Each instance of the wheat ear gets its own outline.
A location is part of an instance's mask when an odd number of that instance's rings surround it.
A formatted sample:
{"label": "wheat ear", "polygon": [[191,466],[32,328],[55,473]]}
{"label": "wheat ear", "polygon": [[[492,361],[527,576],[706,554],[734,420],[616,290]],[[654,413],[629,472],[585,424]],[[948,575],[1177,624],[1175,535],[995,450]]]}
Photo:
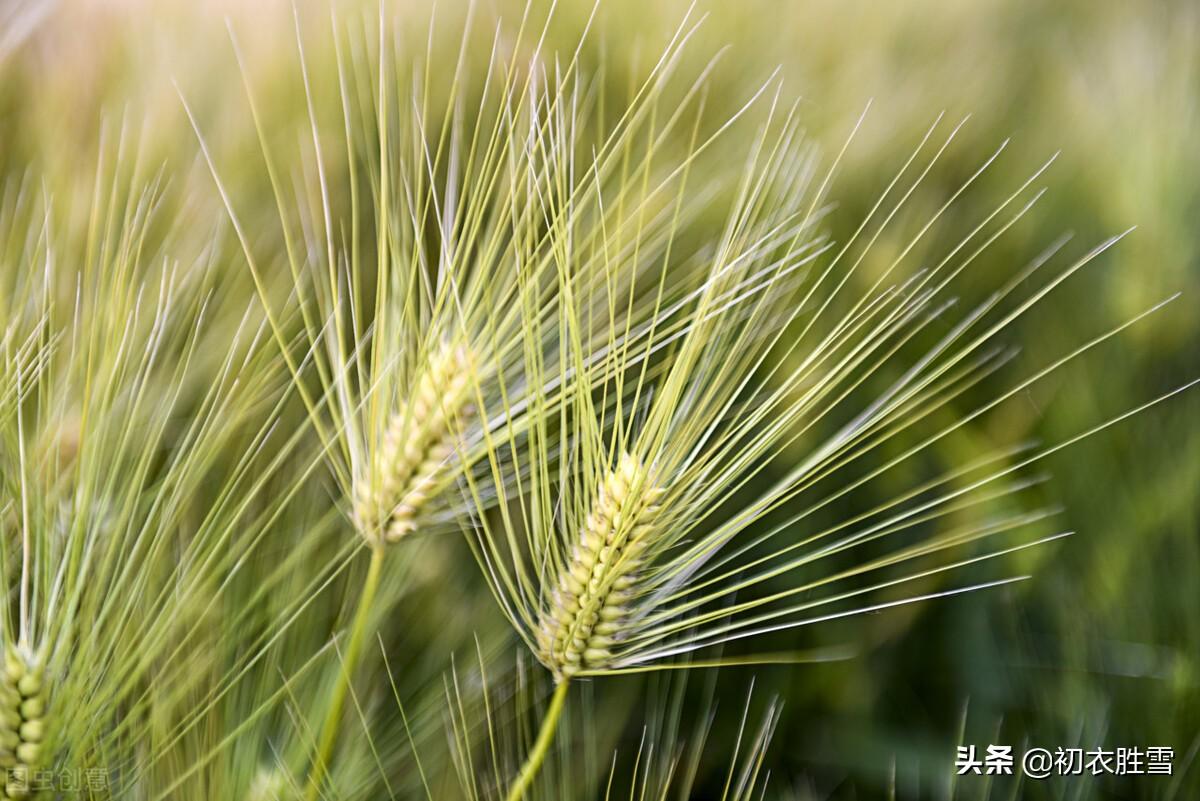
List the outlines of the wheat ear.
{"label": "wheat ear", "polygon": [[626,604],[636,596],[638,576],[649,536],[653,533],[663,489],[654,485],[640,457],[624,451],[613,469],[602,479],[569,560],[563,565],[555,588],[540,615],[538,630],[539,659],[553,672],[557,686],[530,754],[506,796],[507,801],[521,800],[532,785],[549,750],[564,706],[570,681],[580,670],[604,668],[611,658],[610,647],[620,640],[627,613]]}
{"label": "wheat ear", "polygon": [[470,358],[466,347],[445,345],[433,352],[411,398],[392,415],[373,463],[371,473],[360,480],[355,490],[355,521],[369,542],[395,542],[416,530],[418,514],[428,502],[447,472],[447,466],[456,449],[455,432],[475,414],[470,399]]}
{"label": "wheat ear", "polygon": [[623,452],[617,464],[602,481],[570,559],[563,567],[549,603],[542,611],[538,633],[541,660],[549,667],[558,680],[567,680],[581,669],[603,667],[611,657],[610,648],[619,639],[628,601],[632,599],[648,536],[652,530],[663,490],[649,483],[646,470],[639,457]]}
{"label": "wheat ear", "polygon": [[44,738],[46,705],[43,669],[33,660],[17,649],[11,647],[6,651],[3,678],[0,682],[0,763],[7,771],[4,793],[6,798],[21,799],[29,796],[29,787],[32,771],[39,766],[41,755],[41,744]]}

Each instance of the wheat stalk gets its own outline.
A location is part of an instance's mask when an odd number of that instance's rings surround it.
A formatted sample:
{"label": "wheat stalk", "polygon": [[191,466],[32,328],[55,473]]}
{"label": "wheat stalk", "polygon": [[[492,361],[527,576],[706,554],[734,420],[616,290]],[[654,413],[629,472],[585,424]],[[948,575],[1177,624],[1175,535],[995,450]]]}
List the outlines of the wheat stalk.
{"label": "wheat stalk", "polygon": [[[521,760],[520,743],[529,736],[529,716],[561,714],[571,739],[562,745],[562,752],[581,755],[545,765],[544,782],[527,784],[529,798],[552,800],[565,797],[598,799],[692,797],[698,790],[697,781],[701,765],[716,767],[727,761],[725,799],[749,801],[762,796],[767,777],[763,768],[767,750],[783,707],[777,698],[766,703],[759,726],[751,727],[754,681],[749,687],[732,746],[710,763],[702,760],[712,726],[728,700],[715,701],[712,684],[699,689],[691,686],[691,675],[684,670],[652,678],[634,701],[641,733],[635,748],[629,749],[619,730],[606,734],[605,727],[596,725],[595,713],[579,705],[570,710],[555,705],[556,692],[544,708],[546,676],[528,673],[528,655],[518,653],[515,675],[494,669],[499,655],[479,651],[476,669],[467,671],[455,665],[447,679],[442,714],[448,721],[447,737],[453,745],[453,768],[458,777],[459,797],[471,801],[496,798],[507,787],[505,769],[514,757]],[[426,795],[436,798],[428,783],[422,783]],[[695,729],[687,732],[687,720],[695,720]],[[626,772],[618,770],[622,761],[631,764]],[[616,709],[606,709],[605,715],[613,716]],[[602,755],[610,753],[607,767]]]}

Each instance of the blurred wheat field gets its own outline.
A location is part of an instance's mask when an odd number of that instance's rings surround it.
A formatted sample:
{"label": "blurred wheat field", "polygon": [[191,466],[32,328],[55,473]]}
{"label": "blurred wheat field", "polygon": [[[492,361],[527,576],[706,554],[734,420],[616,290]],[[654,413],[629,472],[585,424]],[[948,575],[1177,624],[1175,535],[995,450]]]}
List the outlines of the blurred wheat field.
{"label": "blurred wheat field", "polygon": [[[20,798],[14,764],[39,768],[48,784],[26,797],[233,799],[509,798],[566,674],[582,669],[524,798],[906,798],[1189,799],[1200,790],[1200,433],[1193,391],[1102,427],[1196,379],[1200,265],[1200,9],[1188,2],[696,2],[376,2],[148,3],[137,0],[9,0],[0,11],[0,300],[6,313],[3,383],[5,645],[15,653],[16,732],[5,792]],[[977,526],[1029,520],[1031,534],[995,558],[881,587],[862,613],[724,642],[694,657],[729,665],[641,673],[638,659],[589,635],[590,656],[532,630],[573,585],[540,574],[581,560],[553,524],[588,521],[628,493],[635,527],[663,520],[688,481],[724,477],[703,508],[671,517],[690,534],[655,557],[665,564],[728,517],[745,520],[736,543],[755,541],[805,504],[776,488],[843,431],[842,406],[814,415],[824,384],[883,398],[960,319],[1012,281],[1013,298],[1039,294],[1049,278],[1023,270],[1064,237],[1058,270],[1133,226],[1133,230],[998,331],[996,363],[904,412],[951,434],[780,536],[801,541],[992,453],[1022,491],[947,506],[909,530],[921,560],[965,561],[990,550]],[[844,244],[859,242],[833,274],[852,298],[936,272],[948,252],[968,261],[950,289],[959,305],[914,330],[896,359],[831,377],[811,370],[806,323],[826,310],[798,276]],[[1175,753],[1171,776],[955,777],[957,745],[1029,747],[1168,746]],[[956,132],[887,224],[858,228],[927,136],[934,150]],[[725,383],[710,425],[736,447],[664,478],[651,470],[676,444],[681,465],[710,445],[700,395]],[[730,605],[795,591],[797,604],[824,600],[821,575],[797,589],[781,571],[729,598]],[[994,227],[1020,217],[977,254],[955,247],[1034,176]],[[1050,364],[1120,326],[1121,330],[976,418],[971,413]],[[899,566],[883,551],[835,553],[836,571]],[[657,411],[690,347],[704,381],[680,379],[678,410]],[[479,213],[461,253],[444,225],[460,208]],[[492,136],[506,158],[444,159]],[[695,568],[685,560],[654,594],[670,599]],[[440,305],[430,277],[450,275],[463,296]],[[887,439],[862,469],[901,456],[908,442]],[[848,350],[875,312],[842,318]],[[1031,579],[950,597],[931,597],[1012,575]],[[395,362],[376,351],[395,309]],[[393,498],[380,464],[414,483]],[[1025,468],[1017,443],[1051,452]],[[628,576],[659,575],[634,551]],[[523,177],[476,188],[456,177]],[[20,679],[44,673],[46,690],[20,690]],[[44,698],[45,712],[29,718],[18,705]],[[512,79],[510,106],[488,101]],[[657,326],[680,337],[656,350]],[[632,626],[627,606],[602,607]]]}

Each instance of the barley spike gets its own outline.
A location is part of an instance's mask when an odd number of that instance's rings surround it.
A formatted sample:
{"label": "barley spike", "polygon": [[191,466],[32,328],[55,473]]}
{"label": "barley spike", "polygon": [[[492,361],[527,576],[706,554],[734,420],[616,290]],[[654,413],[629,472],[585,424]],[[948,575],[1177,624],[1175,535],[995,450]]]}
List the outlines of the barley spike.
{"label": "barley spike", "polygon": [[355,493],[355,519],[362,534],[373,544],[397,541],[416,530],[418,515],[436,490],[455,454],[457,431],[475,414],[470,399],[470,359],[466,348],[444,345],[431,355],[411,399],[392,415],[373,463],[373,473],[360,478]]}
{"label": "barley spike", "polygon": [[638,574],[664,491],[648,482],[643,464],[635,455],[624,453],[602,482],[579,538],[551,596],[549,605],[542,612],[538,635],[541,658],[559,680],[569,679],[581,670],[603,667],[611,657],[610,649],[620,639],[627,612],[625,606],[634,596]]}

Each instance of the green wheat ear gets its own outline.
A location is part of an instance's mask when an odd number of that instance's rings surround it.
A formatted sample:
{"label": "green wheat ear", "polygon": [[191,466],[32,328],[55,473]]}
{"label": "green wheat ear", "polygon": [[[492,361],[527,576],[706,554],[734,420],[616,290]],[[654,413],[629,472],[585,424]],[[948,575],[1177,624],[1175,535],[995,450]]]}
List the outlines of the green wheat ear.
{"label": "green wheat ear", "polygon": [[538,626],[539,657],[559,679],[567,680],[582,670],[602,670],[612,659],[612,649],[628,626],[628,604],[636,598],[638,574],[643,567],[642,555],[653,532],[658,503],[665,490],[652,485],[639,458],[623,452],[613,470],[604,477],[580,535]]}
{"label": "green wheat ear", "polygon": [[462,447],[457,441],[459,431],[475,416],[472,404],[471,361],[467,348],[442,345],[430,357],[419,378],[411,399],[392,415],[368,474],[356,480],[354,518],[360,532],[375,545],[380,540],[396,542],[417,529],[417,518],[443,480],[456,451]]}
{"label": "green wheat ear", "polygon": [[8,798],[23,798],[28,795],[32,774],[42,763],[42,743],[46,736],[47,691],[44,668],[33,656],[14,646],[9,646],[5,653],[3,676],[0,680],[0,764],[7,772],[5,791]]}

